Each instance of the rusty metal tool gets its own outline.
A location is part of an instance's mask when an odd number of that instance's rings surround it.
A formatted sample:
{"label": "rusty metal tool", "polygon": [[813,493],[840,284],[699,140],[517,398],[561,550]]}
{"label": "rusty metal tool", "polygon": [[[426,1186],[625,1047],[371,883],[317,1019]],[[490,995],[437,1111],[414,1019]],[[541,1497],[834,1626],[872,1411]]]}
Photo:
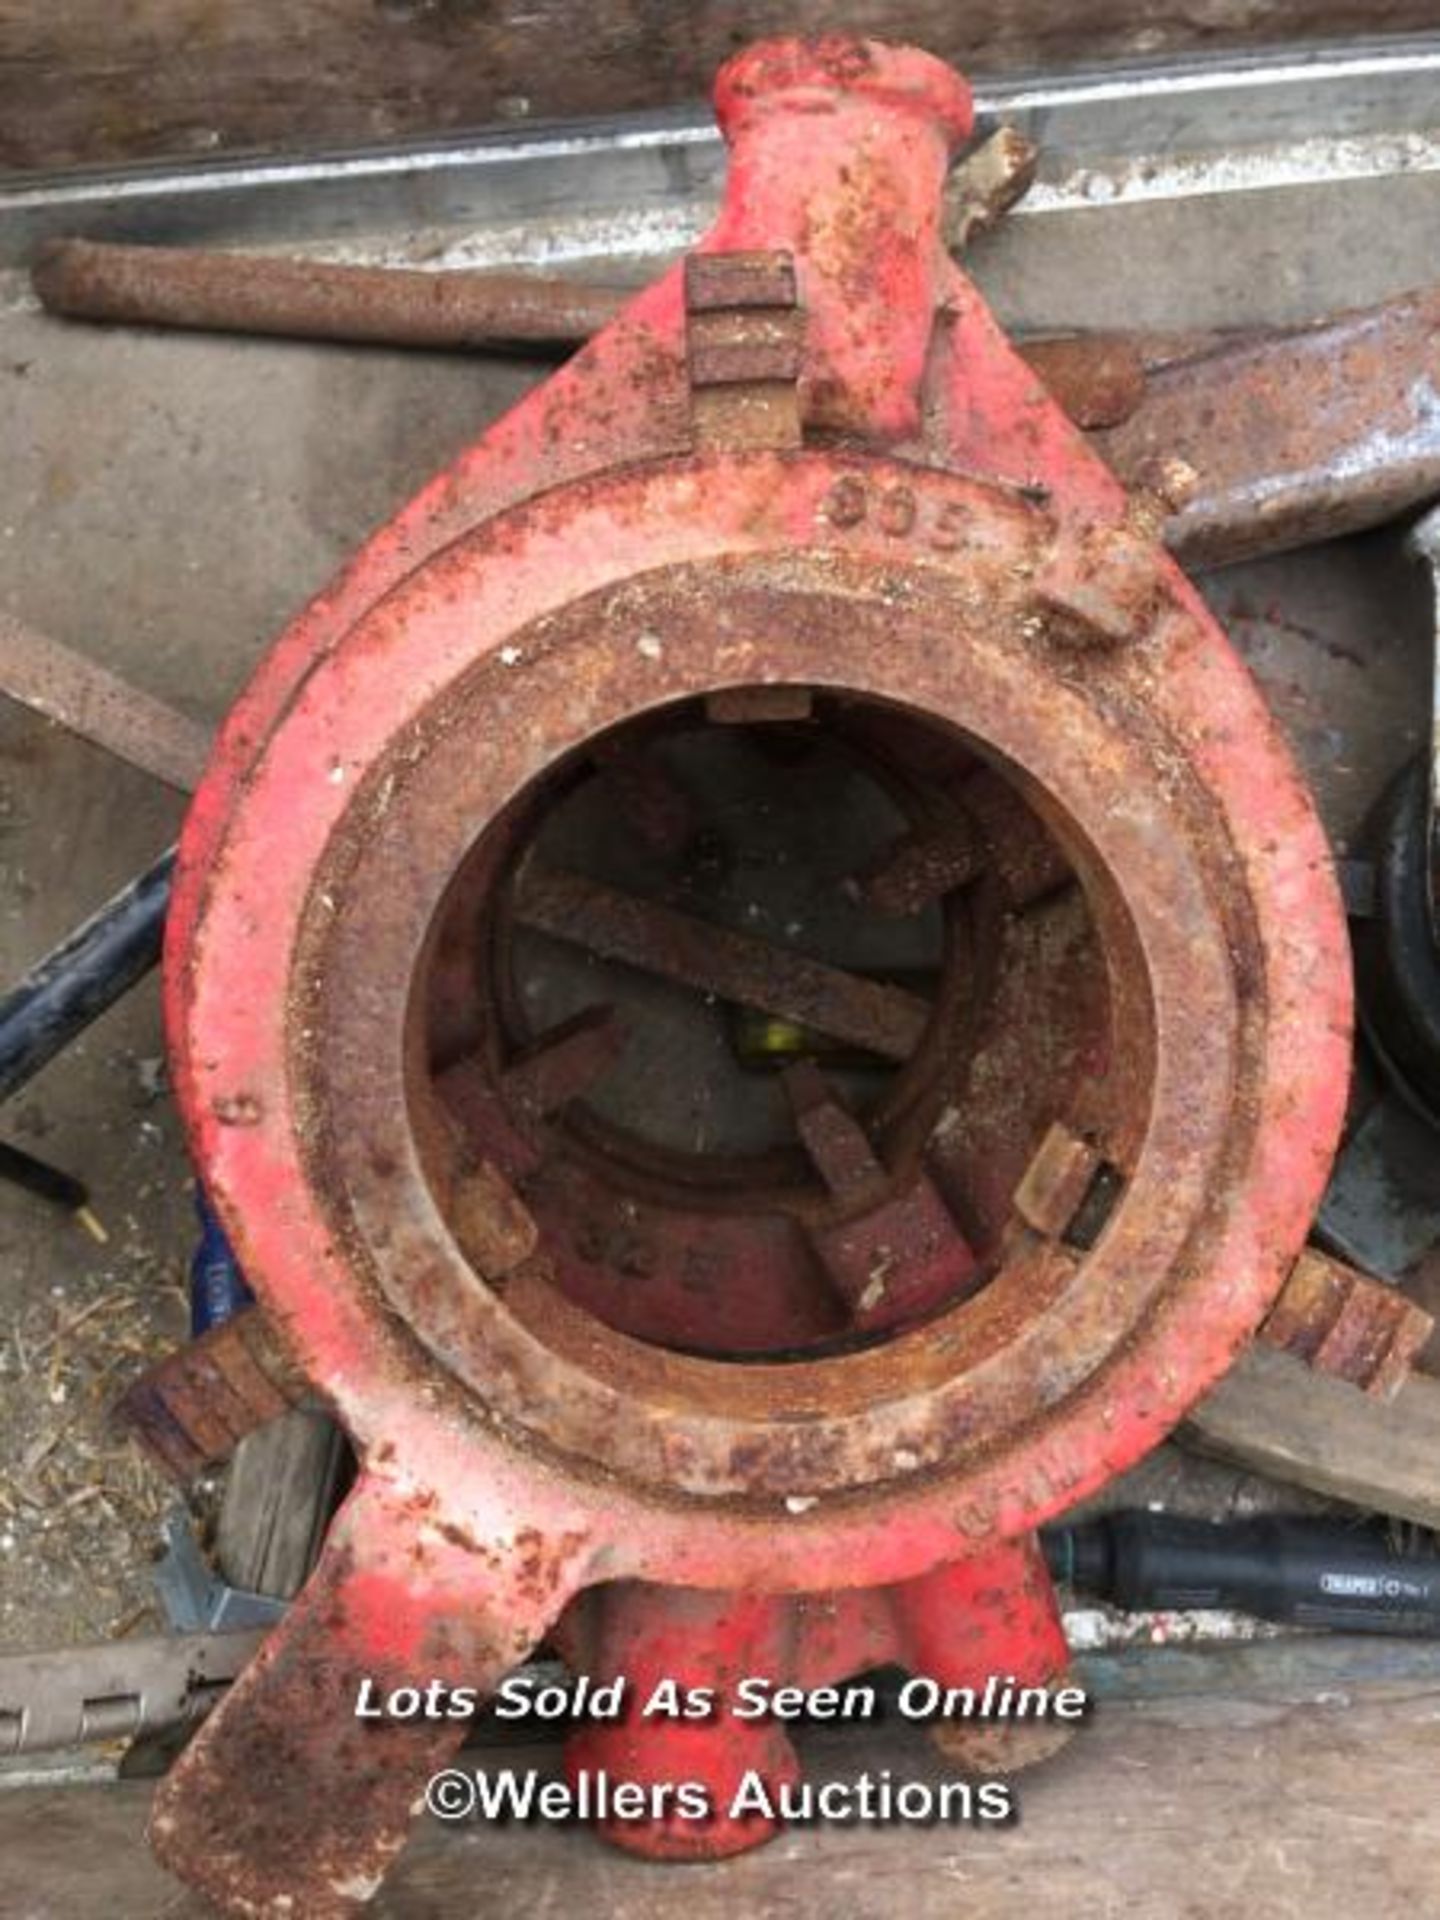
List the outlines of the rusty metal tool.
{"label": "rusty metal tool", "polygon": [[0,694],[19,702],[180,792],[192,791],[209,759],[211,730],[137,688],[74,649],[7,614],[0,612]]}
{"label": "rusty metal tool", "polygon": [[1296,547],[1379,524],[1440,493],[1440,289],[1430,288],[1302,328],[1219,344],[1147,372],[1143,401],[1126,420],[1097,434],[1095,443],[1105,459],[1135,484],[1144,484],[1145,472],[1178,460],[1194,474],[1189,493],[1164,524],[1166,543],[1190,565],[1205,568]]}
{"label": "rusty metal tool", "polygon": [[[450,1727],[355,1729],[344,1713],[355,1677],[491,1684],[545,1634],[583,1671],[719,1684],[738,1671],[813,1682],[889,1660],[957,1683],[997,1670],[1043,1685],[1068,1661],[1036,1528],[1170,1432],[1256,1332],[1377,1395],[1393,1391],[1422,1329],[1361,1276],[1303,1251],[1341,1124],[1350,996],[1340,900],[1315,812],[1252,681],[1155,535],[1184,463],[1169,446],[1107,471],[942,248],[945,163],[971,121],[965,83],[923,55],[841,37],[758,47],[726,68],[717,95],[734,165],[721,219],[699,247],[389,524],[285,633],[243,697],[188,817],[166,979],[175,1082],[198,1163],[261,1304],[140,1387],[141,1426],[180,1473],[313,1387],[354,1436],[360,1472],[307,1586],[157,1799],[152,1837],[165,1860],[234,1911],[351,1912],[401,1845],[419,1783],[455,1746]],[[600,789],[599,845],[633,830],[624,756],[749,728],[785,769],[788,808],[809,805],[808,751],[825,740],[890,824],[878,861],[848,864],[855,930],[929,917],[936,993],[891,1042],[879,1086],[860,1101],[808,1061],[783,1076],[776,1139],[734,1154],[656,1125],[673,1061],[620,1119],[608,1104],[632,1046],[591,991],[576,1018],[541,1020],[525,958],[527,858],[570,799]],[[568,1763],[725,1787],[743,1767],[792,1780],[800,1762],[778,1727],[574,1737]],[[595,951],[717,994],[794,965],[640,908],[642,938]],[[659,1857],[739,1851],[773,1824],[657,1816],[606,1837]],[[690,826],[639,797],[653,863],[678,860]],[[561,901],[548,926],[567,940],[590,894]],[[952,1725],[936,1741],[957,1765],[977,1757]]]}
{"label": "rusty metal tool", "polygon": [[[965,82],[917,52],[838,36],[760,45],[726,67],[716,95],[733,162],[719,221],[702,242],[380,532],[283,635],[240,701],[188,817],[170,927],[167,1006],[176,1087],[198,1166],[277,1342],[354,1438],[359,1473],[305,1589],[157,1796],[151,1836],[163,1860],[236,1913],[287,1902],[335,1920],[372,1892],[460,1729],[434,1723],[357,1728],[339,1708],[362,1672],[383,1690],[431,1677],[486,1689],[546,1636],[578,1671],[716,1685],[747,1671],[813,1683],[887,1661],[955,1683],[997,1671],[1045,1685],[1070,1658],[1035,1530],[1172,1431],[1284,1298],[1275,1336],[1383,1392],[1409,1341],[1351,1275],[1299,1266],[1339,1132],[1349,1051],[1349,962],[1339,895],[1316,813],[1253,680],[1157,538],[1152,498],[1133,499],[1019,357],[941,242],[946,165],[972,123]],[[585,804],[598,865],[633,828],[613,775],[616,752],[696,754],[741,731],[781,774],[776,810],[808,835],[786,871],[824,870],[866,941],[912,916],[933,935],[936,987],[927,1021],[864,1099],[805,1061],[749,1092],[773,1099],[771,1133],[744,1151],[663,1124],[666,1102],[705,1074],[636,1016],[618,1052],[573,1022],[611,999],[602,957],[577,955],[579,1005],[548,1007],[521,916],[531,856]],[[659,1858],[738,1852],[774,1829],[724,1812],[737,1772],[794,1780],[800,1764],[781,1727],[577,1729],[570,1767],[709,1784],[720,1817],[606,1823],[607,1839]],[[813,830],[817,741],[867,793],[877,865]],[[647,838],[643,854],[683,891],[684,822]],[[653,1078],[618,1112],[614,1084],[648,1048]],[[978,1756],[954,1723],[934,1735],[957,1766]],[[544,1111],[518,1097],[519,1074],[559,1090]],[[741,1077],[722,1031],[714,1071]]]}
{"label": "rusty metal tool", "polygon": [[33,267],[34,288],[48,310],[65,315],[111,322],[428,348],[465,349],[511,344],[571,346],[607,325],[628,298],[626,290],[533,273],[445,272],[341,264],[271,255],[244,255],[192,248],[129,245],[73,239],[49,243]]}

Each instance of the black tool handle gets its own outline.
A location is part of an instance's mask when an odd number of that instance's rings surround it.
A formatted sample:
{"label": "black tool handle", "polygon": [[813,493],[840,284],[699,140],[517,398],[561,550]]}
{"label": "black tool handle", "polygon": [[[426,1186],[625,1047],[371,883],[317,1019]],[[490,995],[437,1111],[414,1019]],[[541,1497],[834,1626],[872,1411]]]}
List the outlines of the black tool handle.
{"label": "black tool handle", "polygon": [[1059,1579],[1128,1609],[1224,1608],[1245,1611],[1270,1620],[1315,1628],[1440,1636],[1440,1557],[1433,1552],[1401,1552],[1384,1526],[1349,1526],[1322,1519],[1271,1517],[1224,1523],[1138,1511],[1111,1514],[1086,1525],[1048,1530],[1043,1538],[1051,1571]]}
{"label": "black tool handle", "polygon": [[0,1002],[0,1100],[23,1085],[159,961],[175,856],[173,848],[42,960]]}

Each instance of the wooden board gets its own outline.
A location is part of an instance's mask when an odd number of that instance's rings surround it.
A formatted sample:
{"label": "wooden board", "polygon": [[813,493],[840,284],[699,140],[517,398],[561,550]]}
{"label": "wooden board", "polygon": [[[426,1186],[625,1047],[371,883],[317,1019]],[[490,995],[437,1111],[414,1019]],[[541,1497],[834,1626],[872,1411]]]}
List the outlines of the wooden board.
{"label": "wooden board", "polygon": [[293,1597],[309,1573],[328,1524],[345,1453],[345,1443],[336,1425],[320,1411],[296,1409],[243,1438],[230,1461],[217,1527],[216,1556],[223,1579],[242,1590],[282,1598]]}
{"label": "wooden board", "polygon": [[841,6],[828,0],[607,0],[579,9],[568,0],[126,0],[0,0],[0,167],[27,168],[362,142],[493,122],[609,113],[702,97],[718,65],[737,47],[765,34],[846,27],[915,42],[981,74],[1134,57],[1440,26],[1437,0],[1139,0],[850,0]]}
{"label": "wooden board", "polygon": [[1313,1372],[1294,1357],[1256,1345],[1245,1354],[1190,1416],[1180,1437],[1224,1459],[1281,1481],[1434,1528],[1440,1528],[1440,1380],[1414,1373],[1391,1401],[1373,1399],[1341,1381]]}
{"label": "wooden board", "polygon": [[[758,1853],[713,1866],[657,1867],[616,1854],[574,1828],[422,1825],[372,1909],[376,1920],[584,1913],[624,1920],[730,1920],[736,1913],[777,1920],[810,1914],[857,1920],[1076,1920],[1229,1920],[1242,1913],[1278,1920],[1313,1920],[1317,1913],[1424,1915],[1440,1911],[1440,1693],[1364,1694],[1348,1704],[1296,1708],[1225,1700],[1100,1709],[1068,1751],[1020,1786],[1021,1818],[1008,1827],[850,1825],[792,1830]],[[178,1890],[153,1864],[141,1840],[149,1789],[137,1784],[0,1793],[0,1854],[6,1867],[0,1910],[28,1920],[109,1920],[112,1915],[198,1920],[213,1910]],[[848,1779],[889,1766],[897,1781],[939,1777],[916,1730],[891,1726],[814,1738],[807,1748],[812,1778]],[[556,1749],[507,1753],[505,1765],[554,1767]]]}

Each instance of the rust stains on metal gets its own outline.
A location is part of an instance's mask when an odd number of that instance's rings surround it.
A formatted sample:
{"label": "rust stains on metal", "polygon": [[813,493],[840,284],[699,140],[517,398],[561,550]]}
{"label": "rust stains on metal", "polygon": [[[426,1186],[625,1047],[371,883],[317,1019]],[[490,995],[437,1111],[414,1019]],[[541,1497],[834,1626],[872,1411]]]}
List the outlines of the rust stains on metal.
{"label": "rust stains on metal", "polygon": [[1415,1357],[1434,1329],[1434,1319],[1396,1288],[1362,1274],[1336,1258],[1312,1247],[1302,1253],[1259,1335],[1267,1344],[1291,1353],[1319,1371],[1345,1380],[1373,1396],[1388,1399],[1400,1389]]}
{"label": "rust stains on metal", "polygon": [[1077,542],[1064,548],[1036,576],[1034,605],[1036,620],[1047,641],[1060,649],[1081,652],[1114,648],[1144,638],[1159,610],[1164,590],[1154,540],[1127,522],[1119,526],[1100,526],[1086,531]]}
{"label": "rust stains on metal", "polygon": [[0,692],[177,790],[188,793],[196,786],[211,753],[209,729],[138,689],[66,645],[0,611]]}
{"label": "rust stains on metal", "polygon": [[1061,1237],[1072,1223],[1101,1164],[1101,1156],[1091,1144],[1057,1121],[1049,1129],[1016,1190],[1014,1199],[1015,1211],[1034,1230],[1051,1237]]}
{"label": "rust stains on metal", "polygon": [[625,290],[528,273],[446,272],[345,265],[305,259],[71,239],[52,243],[33,266],[34,288],[48,311],[71,317],[130,324],[341,341],[399,344],[421,348],[475,348],[507,343],[570,345],[607,325],[630,297]]}
{"label": "rust stains on metal", "polygon": [[435,1514],[433,1494],[397,1492],[360,1476],[303,1591],[158,1790],[148,1834],[157,1855],[227,1912],[280,1920],[344,1920],[369,1900],[406,1836],[429,1777],[461,1746],[467,1717],[360,1712],[362,1701],[382,1702],[395,1689],[437,1682],[485,1696],[525,1657],[566,1597],[571,1564],[583,1549],[583,1537],[504,1527],[489,1538]]}
{"label": "rust stains on metal", "polygon": [[876,1157],[864,1129],[841,1104],[814,1063],[805,1062],[789,1067],[783,1077],[798,1132],[809,1156],[832,1194],[851,1210],[868,1207],[889,1190],[890,1178]]}
{"label": "rust stains on metal", "polygon": [[710,447],[798,446],[803,438],[798,383],[804,362],[805,316],[799,302],[793,257],[788,252],[748,251],[688,254],[684,269],[687,357],[696,443]]}
{"label": "rust stains on metal", "polygon": [[1071,882],[1074,876],[1061,846],[1012,785],[990,769],[983,769],[964,784],[961,797],[965,814],[977,823],[987,849],[986,871],[996,877],[1006,904],[1015,909],[1024,909]]}
{"label": "rust stains on metal", "polygon": [[581,1095],[602,1071],[616,1060],[624,1045],[624,1031],[610,1007],[596,1005],[542,1036],[503,1072],[501,1082],[507,1101],[517,1110],[538,1119],[553,1112]]}
{"label": "rust stains on metal", "polygon": [[807,686],[754,685],[716,691],[706,696],[705,712],[708,722],[721,725],[740,725],[808,722],[813,713],[813,693]]}
{"label": "rust stains on metal", "polygon": [[1050,391],[1055,400],[1078,426],[1090,430],[1117,426],[1131,417],[1143,402],[1146,391],[1146,369],[1139,347],[1124,334],[1097,333],[1034,339],[1020,344],[1019,351]]}
{"label": "rust stains on metal", "polygon": [[[284,1894],[317,1915],[362,1899],[398,1843],[419,1776],[399,1745],[336,1749],[324,1672],[448,1672],[458,1649],[489,1678],[535,1639],[575,1588],[600,1579],[636,1623],[635,1582],[725,1588],[779,1622],[789,1593],[863,1587],[909,1629],[897,1650],[931,1673],[956,1662],[1053,1675],[1065,1654],[1036,1543],[1012,1541],[1146,1452],[1221,1374],[1270,1306],[1310,1226],[1342,1118],[1349,1004],[1344,925],[1320,827],[1247,671],[1028,368],[1022,367],[939,243],[943,165],[970,123],[965,85],[923,56],[838,37],[759,48],[721,76],[718,106],[735,158],[712,253],[794,252],[807,310],[800,392],[807,420],[848,436],[795,450],[690,449],[680,276],[648,294],[647,328],[618,327],[446,477],[448,542],[416,552],[414,510],[380,535],[330,626],[298,626],[242,707],[188,832],[169,985],[180,1091],[200,1161],[263,1296],[359,1443],[365,1473],[395,1475],[394,1507],[357,1503],[252,1688],[239,1687],[164,1790],[156,1833],[167,1859],[236,1908]],[[988,857],[935,916],[945,932],[934,1003],[540,863],[532,811],[604,735],[700,708],[717,686],[813,686],[817,726],[853,739],[879,713],[904,797],[875,836],[970,815]],[[605,1062],[593,1030],[535,1072],[530,1103],[505,1084],[511,1044],[530,1033],[498,985],[515,923],[904,1062],[863,1120],[812,1070],[790,1080],[799,1137],[781,1171],[676,1138],[617,1144],[581,1102],[553,1125],[535,1115]],[[1056,1116],[1124,1181],[1102,1233],[1062,1245],[1016,1221],[1013,1194]],[[428,968],[468,879],[472,1062],[429,1058]],[[455,1134],[472,1165],[497,1170],[468,1197],[523,1257],[487,1287],[455,1237]],[[1093,632],[1150,643],[1060,656],[1037,631],[1045,604]],[[731,1353],[704,1326],[723,1287],[754,1321]],[[1049,1218],[1084,1167],[1072,1147],[1027,1204]],[[582,421],[604,424],[603,449],[584,472],[555,463]],[[275,1753],[289,1769],[285,1823],[265,1828]],[[707,305],[706,269],[692,318],[773,309]]]}
{"label": "rust stains on metal", "polygon": [[1016,128],[1002,125],[952,168],[944,190],[942,220],[945,243],[958,252],[991,229],[1026,195],[1035,178],[1040,156],[1038,147]]}
{"label": "rust stains on metal", "polygon": [[813,1064],[803,1063],[788,1069],[784,1077],[801,1141],[839,1205],[840,1219],[809,1227],[809,1238],[831,1281],[847,1304],[853,1326],[865,1332],[894,1327],[956,1299],[977,1273],[977,1260],[932,1181],[923,1172],[897,1184],[875,1155],[866,1134]]}
{"label": "rust stains on metal", "polygon": [[969,882],[985,869],[988,854],[974,823],[966,814],[953,812],[942,816],[923,830],[913,830],[891,846],[880,859],[858,882],[862,898],[877,911],[893,917],[910,916]]}
{"label": "rust stains on metal", "polygon": [[[617,316],[632,296],[628,289],[533,273],[353,266],[306,259],[71,239],[51,243],[32,268],[35,290],[46,310],[66,318],[435,350],[472,350],[516,344],[577,347]],[[699,311],[711,316],[698,330],[694,361],[698,385],[743,368],[753,381],[762,365],[783,369],[769,377],[790,381],[798,328],[794,278],[772,264],[789,256],[760,254],[691,258],[739,263],[698,282]],[[1019,348],[1077,424],[1088,428],[1114,425],[1134,410],[1144,390],[1144,366],[1140,350],[1125,334],[1099,333],[1028,341]],[[750,310],[743,322],[725,309]]]}
{"label": "rust stains on metal", "polygon": [[536,1222],[499,1169],[486,1160],[460,1166],[454,1174],[447,1199],[447,1215],[455,1240],[478,1273],[496,1281],[509,1274],[535,1251],[539,1236]]}
{"label": "rust stains on metal", "polygon": [[916,1049],[930,1016],[929,1003],[906,990],[881,983],[572,874],[554,871],[525,876],[517,892],[516,913],[519,923],[583,947],[604,958],[642,967],[695,989],[792,1020],[887,1059],[907,1060]]}
{"label": "rust stains on metal", "polygon": [[166,1472],[182,1483],[226,1456],[244,1435],[286,1411],[302,1397],[306,1387],[279,1341],[263,1310],[249,1306],[153,1366],[125,1392],[116,1412]]}
{"label": "rust stains on metal", "polygon": [[685,299],[692,324],[699,313],[741,311],[788,311],[798,307],[798,290],[793,256],[786,252],[751,250],[690,254],[685,261]]}
{"label": "rust stains on metal", "polygon": [[[1379,523],[1440,491],[1440,393],[1435,366],[1440,290],[1430,289],[1299,329],[1237,336],[1101,333],[1021,342],[1017,349],[1128,486],[1144,489],[1159,464],[1178,459],[1194,469],[1198,484],[1166,528],[1169,547],[1194,565],[1211,566],[1298,546]],[[631,298],[627,291],[547,276],[344,266],[317,261],[71,240],[54,243],[34,267],[35,288],[47,309],[68,317],[441,349],[518,343],[574,345],[608,324]],[[737,446],[797,443],[793,382],[801,351],[801,315],[782,271],[770,264],[786,255],[701,256],[718,275],[700,280],[692,321],[691,374],[702,431]]]}
{"label": "rust stains on metal", "polygon": [[1150,372],[1143,402],[1126,422],[1097,436],[1098,450],[1125,480],[1139,483],[1157,460],[1179,458],[1196,471],[1196,491],[1168,523],[1167,544],[1188,563],[1207,567],[1306,544],[1374,525],[1440,491],[1440,289],[1433,288],[1293,331],[1238,339]]}

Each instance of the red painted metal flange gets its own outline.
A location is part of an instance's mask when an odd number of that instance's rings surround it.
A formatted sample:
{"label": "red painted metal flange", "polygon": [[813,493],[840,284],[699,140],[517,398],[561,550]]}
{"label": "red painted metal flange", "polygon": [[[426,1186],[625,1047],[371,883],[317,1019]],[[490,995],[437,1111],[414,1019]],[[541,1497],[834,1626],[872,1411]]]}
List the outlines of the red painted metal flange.
{"label": "red painted metal flange", "polygon": [[[355,1440],[361,1471],[308,1588],[161,1789],[151,1832],[164,1859],[234,1911],[342,1914],[366,1897],[403,1841],[418,1790],[464,1729],[446,1722],[356,1728],[357,1683],[492,1685],[552,1629],[583,1666],[731,1684],[747,1670],[810,1682],[890,1658],[953,1682],[1053,1679],[1066,1654],[1032,1531],[1159,1441],[1250,1337],[1304,1241],[1339,1131],[1348,1063],[1349,984],[1340,906],[1320,826],[1256,690],[1204,607],[941,249],[940,184],[970,118],[964,83],[926,55],[836,39],[758,47],[726,68],[716,96],[733,159],[723,212],[685,271],[672,271],[404,510],[284,635],[231,715],[186,827],[166,962],[176,1079],[199,1163],[247,1273],[284,1341]],[[533,867],[536,822],[585,765],[651,729],[790,714],[891,770],[911,833],[857,888],[873,907],[945,902],[941,984],[922,1003],[685,928]],[[859,1120],[813,1066],[788,1078],[800,1154],[716,1171],[578,1115],[574,1095],[608,1060],[605,1022],[525,1035],[506,1004],[507,939],[529,917],[699,980],[890,1046],[899,1069],[877,1110]],[[570,1764],[724,1786],[749,1757],[783,1775],[794,1763],[777,1728],[586,1729]],[[616,1830],[645,1852],[724,1852],[763,1835],[720,1818]],[[610,1209],[637,1234],[615,1280]]]}

